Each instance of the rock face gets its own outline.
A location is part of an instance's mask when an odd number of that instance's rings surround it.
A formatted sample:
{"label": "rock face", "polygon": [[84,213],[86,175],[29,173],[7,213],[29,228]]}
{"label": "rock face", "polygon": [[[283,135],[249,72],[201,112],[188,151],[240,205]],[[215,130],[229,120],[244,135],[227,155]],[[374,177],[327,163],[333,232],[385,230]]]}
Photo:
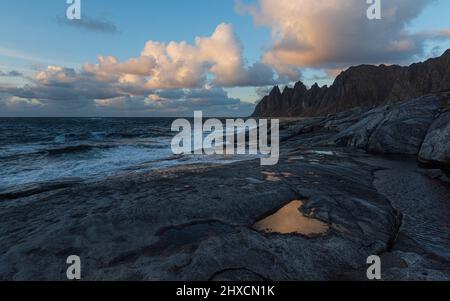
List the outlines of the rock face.
{"label": "rock face", "polygon": [[422,63],[417,63],[407,67],[395,66],[377,66],[363,65],[350,68],[338,76],[332,86],[319,87],[316,83],[308,90],[300,81],[293,88],[287,88],[281,93],[278,86],[258,104],[253,114],[254,117],[297,117],[324,116],[358,107],[371,107],[395,103],[409,99],[416,98],[428,94],[446,91],[450,91],[450,50],[447,50],[441,57],[432,59]]}
{"label": "rock face", "polygon": [[[439,109],[439,99],[433,96],[421,98],[391,106],[387,106],[371,110],[361,115],[360,120],[339,133],[335,138],[335,142],[339,145],[351,147],[362,148],[372,153],[389,154],[398,154],[417,155],[424,140],[428,130],[433,122],[435,116]],[[328,126],[333,125],[331,121]]]}
{"label": "rock face", "polygon": [[[287,141],[294,136],[305,147],[347,147],[360,149],[373,154],[390,155],[402,155],[415,156],[420,162],[422,167],[435,170],[437,178],[444,180],[450,175],[450,112],[449,108],[450,95],[446,93],[440,93],[377,108],[369,110],[358,108],[326,117],[314,118],[305,118],[299,121],[288,122],[282,126],[283,129],[281,139]],[[443,171],[438,175],[439,170]],[[442,173],[446,173],[447,177]]]}
{"label": "rock face", "polygon": [[446,111],[439,116],[433,123],[430,128],[422,146],[420,152],[419,159],[421,163],[435,166],[440,167],[448,173],[450,173],[450,111]]}
{"label": "rock face", "polygon": [[[302,142],[305,147],[323,147],[327,146],[356,148],[364,150],[370,153],[406,155],[418,155],[428,132],[429,148],[437,150],[448,147],[447,137],[442,133],[447,129],[442,128],[447,120],[447,115],[442,115],[438,118],[443,97],[439,95],[431,95],[392,105],[384,106],[368,110],[359,108],[354,109],[324,118],[307,118],[300,121],[295,121],[284,126],[286,130],[282,139],[286,140],[293,136],[297,136]],[[438,161],[442,161],[442,152],[441,156]],[[431,138],[433,134],[438,137]]]}
{"label": "rock face", "polygon": [[367,109],[357,108],[326,117],[318,118],[306,118],[299,121],[295,121],[284,124],[281,139],[285,141],[294,137],[301,142],[304,147],[347,147],[359,149],[372,153],[386,155],[402,155],[417,156],[422,166],[434,169],[440,169],[450,175],[450,112],[448,108],[450,104],[450,95],[445,93],[426,96],[392,105],[384,106],[368,110]]}

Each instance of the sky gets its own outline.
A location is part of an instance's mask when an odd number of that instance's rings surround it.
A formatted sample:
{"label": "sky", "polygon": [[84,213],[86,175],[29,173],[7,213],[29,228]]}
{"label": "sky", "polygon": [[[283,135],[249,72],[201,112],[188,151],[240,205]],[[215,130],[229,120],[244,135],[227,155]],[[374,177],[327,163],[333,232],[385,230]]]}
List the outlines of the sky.
{"label": "sky", "polygon": [[381,20],[369,20],[366,14],[369,4],[364,0],[152,0],[145,1],[95,0],[81,0],[81,20],[68,20],[65,13],[69,5],[65,0],[0,0],[0,117],[27,116],[192,116],[194,110],[202,110],[206,116],[248,116],[256,104],[274,85],[292,85],[299,80],[310,86],[315,83],[330,85],[339,73],[352,65],[365,64],[398,64],[405,65],[440,55],[450,47],[450,0],[381,0]]}

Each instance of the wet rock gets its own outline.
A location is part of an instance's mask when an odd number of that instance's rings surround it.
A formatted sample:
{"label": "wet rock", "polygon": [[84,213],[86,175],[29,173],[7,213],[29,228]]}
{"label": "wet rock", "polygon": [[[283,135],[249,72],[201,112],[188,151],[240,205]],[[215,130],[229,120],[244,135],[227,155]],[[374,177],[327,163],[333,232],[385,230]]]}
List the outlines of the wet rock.
{"label": "wet rock", "polygon": [[[145,175],[129,175],[55,191],[50,197],[45,194],[32,195],[0,204],[0,280],[64,280],[67,255],[79,255],[83,261],[83,280],[208,280],[212,279],[255,280],[331,280],[344,270],[358,270],[364,276],[366,258],[387,248],[395,230],[397,216],[395,210],[372,186],[373,171],[368,165],[353,161],[354,155],[326,156],[311,151],[295,155],[303,157],[294,164],[286,156],[275,167],[260,167],[259,160],[235,163],[225,166],[187,166],[153,172]],[[311,237],[293,234],[271,234],[253,230],[252,225],[271,214],[288,202],[297,199],[303,200],[302,214],[331,227],[327,234]],[[173,188],[187,185],[194,189],[177,191]]]}
{"label": "wet rock", "polygon": [[384,255],[396,258],[397,264],[387,261],[388,266],[384,267],[384,280],[450,280],[450,253],[448,247],[450,243],[450,223],[448,217],[450,213],[450,206],[449,199],[450,187],[441,181],[424,176],[413,164],[409,167],[403,163],[385,160],[384,168],[389,168],[377,172],[374,184],[378,192],[386,196],[394,207],[402,213],[402,219],[398,234],[392,246]]}
{"label": "wet rock", "polygon": [[440,115],[433,123],[429,129],[420,151],[419,158],[420,161],[423,165],[428,166],[441,168],[450,174],[450,110]]}
{"label": "wet rock", "polygon": [[19,185],[19,187],[15,187],[1,192],[0,195],[0,201],[9,200],[26,197],[47,192],[55,191],[55,190],[67,188],[81,183],[83,179],[77,178],[68,178],[70,179],[65,179],[57,181],[52,181],[45,183],[29,184],[23,185]]}

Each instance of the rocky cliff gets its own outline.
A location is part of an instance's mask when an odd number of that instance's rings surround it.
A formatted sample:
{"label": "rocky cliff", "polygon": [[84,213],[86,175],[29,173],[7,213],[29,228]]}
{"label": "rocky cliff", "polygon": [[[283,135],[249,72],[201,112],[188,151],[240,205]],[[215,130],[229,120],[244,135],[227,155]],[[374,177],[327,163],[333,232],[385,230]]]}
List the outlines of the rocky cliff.
{"label": "rocky cliff", "polygon": [[316,84],[309,89],[300,81],[293,88],[287,87],[281,92],[279,87],[275,87],[268,96],[265,96],[257,106],[252,117],[292,117],[323,116],[340,112],[357,107],[371,107],[391,104],[433,93],[439,92],[450,91],[450,48],[441,57],[430,59],[424,62],[413,64],[407,67],[395,65],[391,66],[382,65],[378,66],[364,65],[350,68],[339,75],[331,86],[320,87]]}

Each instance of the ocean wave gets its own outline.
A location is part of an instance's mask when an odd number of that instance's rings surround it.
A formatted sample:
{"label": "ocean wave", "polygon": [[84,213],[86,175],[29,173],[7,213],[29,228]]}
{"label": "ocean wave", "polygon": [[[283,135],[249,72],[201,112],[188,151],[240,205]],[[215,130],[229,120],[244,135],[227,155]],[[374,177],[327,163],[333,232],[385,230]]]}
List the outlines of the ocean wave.
{"label": "ocean wave", "polygon": [[91,137],[95,140],[102,140],[106,137],[107,133],[107,132],[102,131],[104,132],[92,132],[90,133]]}
{"label": "ocean wave", "polygon": [[[80,144],[82,145],[65,146],[65,147],[49,149],[42,151],[51,156],[68,154],[72,154],[77,153],[90,151],[96,148],[99,148],[99,146]],[[107,146],[101,146],[103,147],[101,148],[105,147]]]}
{"label": "ocean wave", "polygon": [[170,140],[173,135],[170,129],[171,120],[167,119],[82,119],[31,119],[9,120],[3,123],[3,129],[0,133],[0,152],[0,190],[17,186],[50,181],[58,181],[65,178],[79,178],[85,180],[113,175],[127,170],[138,171],[144,169],[151,169],[183,163],[169,158],[173,156],[170,146]]}
{"label": "ocean wave", "polygon": [[66,142],[66,135],[64,134],[63,134],[56,136],[54,139],[54,143],[62,144]]}
{"label": "ocean wave", "polygon": [[14,145],[0,148],[0,158],[3,159],[10,159],[16,157],[33,155],[40,154],[44,149],[45,151],[46,146],[42,144],[30,144],[28,145]]}

